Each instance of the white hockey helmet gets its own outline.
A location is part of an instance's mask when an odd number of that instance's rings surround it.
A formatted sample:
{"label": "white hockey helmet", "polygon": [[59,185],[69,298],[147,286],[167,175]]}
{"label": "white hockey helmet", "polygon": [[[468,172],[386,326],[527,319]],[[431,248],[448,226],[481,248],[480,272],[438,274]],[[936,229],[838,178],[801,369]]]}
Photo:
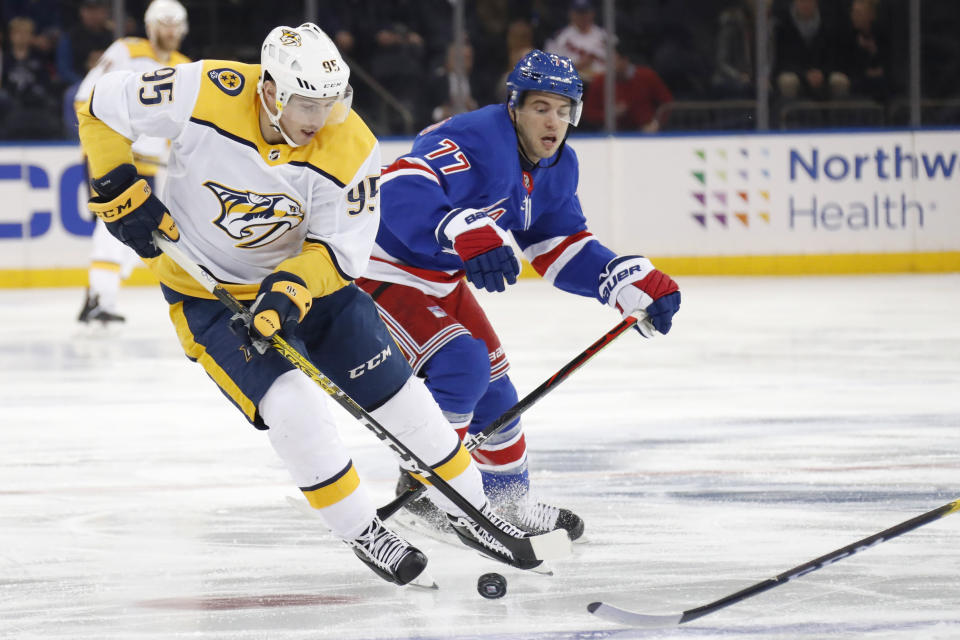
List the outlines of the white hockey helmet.
{"label": "white hockey helmet", "polygon": [[146,10],[144,17],[145,28],[149,38],[153,29],[158,25],[176,25],[178,37],[182,39],[188,32],[187,12],[181,3],[176,0],[153,0]]}
{"label": "white hockey helmet", "polygon": [[269,79],[276,84],[275,115],[267,109],[268,117],[273,126],[281,133],[288,144],[296,146],[278,124],[283,111],[294,95],[313,100],[330,99],[334,103],[323,125],[343,123],[349,113],[352,100],[352,89],[348,83],[350,70],[331,39],[314,23],[305,23],[296,28],[281,26],[274,28],[265,38],[261,52],[261,73],[258,84],[258,92],[262,100],[266,102],[263,91],[264,81]]}

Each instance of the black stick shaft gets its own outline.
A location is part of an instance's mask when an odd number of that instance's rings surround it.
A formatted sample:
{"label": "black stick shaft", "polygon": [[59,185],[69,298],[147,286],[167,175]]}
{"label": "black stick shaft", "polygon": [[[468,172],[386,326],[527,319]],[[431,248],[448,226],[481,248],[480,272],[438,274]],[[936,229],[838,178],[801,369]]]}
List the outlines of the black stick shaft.
{"label": "black stick shaft", "polygon": [[[469,438],[465,444],[468,451],[474,451],[490,438],[512,422],[536,403],[613,341],[636,324],[637,318],[627,317],[570,361],[540,385],[480,432]],[[389,518],[405,505],[422,494],[425,489],[424,485],[418,483],[414,487],[398,496],[377,510],[378,516],[383,520]]]}
{"label": "black stick shaft", "polygon": [[774,577],[755,584],[711,603],[683,612],[679,623],[691,621],[796,579],[855,554],[960,510],[960,500],[956,500],[901,523],[788,570]]}
{"label": "black stick shaft", "polygon": [[[307,359],[277,333],[270,340],[270,346],[322,388],[330,397],[383,441],[404,461],[413,463],[421,474],[428,478],[433,486],[517,556],[522,556],[521,560],[536,560],[536,555],[529,540],[514,538],[494,525],[487,517],[451,486],[402,442],[386,429]],[[234,313],[239,313],[249,323],[253,317],[250,310],[228,291],[209,273],[184,254],[175,243],[154,231],[154,241],[168,256]]]}

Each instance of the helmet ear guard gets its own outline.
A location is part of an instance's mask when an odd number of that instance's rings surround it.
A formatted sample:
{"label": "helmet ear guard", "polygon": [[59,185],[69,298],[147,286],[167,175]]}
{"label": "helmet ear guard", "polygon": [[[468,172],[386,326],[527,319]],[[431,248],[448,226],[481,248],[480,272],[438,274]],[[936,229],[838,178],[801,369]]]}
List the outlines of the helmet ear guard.
{"label": "helmet ear guard", "polygon": [[264,81],[271,80],[276,87],[275,114],[267,108],[267,115],[271,123],[281,134],[289,145],[297,146],[282,129],[279,122],[283,111],[293,95],[311,99],[336,99],[333,107],[324,122],[324,126],[338,124],[344,121],[349,114],[353,95],[349,82],[350,70],[332,41],[319,27],[312,23],[305,23],[296,28],[281,26],[274,28],[267,36],[261,48],[261,73],[257,89],[262,101],[266,103],[263,88]]}
{"label": "helmet ear guard", "polygon": [[524,94],[530,91],[537,91],[554,94],[570,99],[571,103],[569,122],[574,126],[578,124],[582,110],[583,82],[570,58],[535,49],[521,58],[507,78],[508,99],[507,104],[510,109],[518,109],[522,103]]}

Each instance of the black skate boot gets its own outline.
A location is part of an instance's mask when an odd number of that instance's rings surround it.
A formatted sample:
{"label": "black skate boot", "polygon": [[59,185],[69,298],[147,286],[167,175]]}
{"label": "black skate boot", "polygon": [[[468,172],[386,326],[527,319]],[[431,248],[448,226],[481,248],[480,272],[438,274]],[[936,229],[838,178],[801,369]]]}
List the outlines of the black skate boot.
{"label": "black skate boot", "polygon": [[[475,549],[492,558],[522,569],[533,569],[541,564],[542,560],[517,561],[513,553],[476,522],[472,518],[447,514],[448,519],[456,534],[464,544]],[[502,531],[515,538],[525,538],[531,535],[521,530],[492,511],[489,504],[485,504],[480,510],[482,514],[490,520],[492,524]]]}
{"label": "black skate boot", "polygon": [[584,534],[584,523],[582,519],[570,510],[530,499],[522,501],[511,513],[505,510],[502,512],[515,524],[532,535],[538,535],[558,529],[564,529],[572,542],[578,539]]}
{"label": "black skate boot", "polygon": [[353,549],[354,553],[378,575],[389,582],[401,585],[405,585],[416,579],[424,570],[427,564],[427,559],[423,553],[386,527],[378,517],[374,517],[368,528],[356,539],[344,542]]}
{"label": "black skate boot", "polygon": [[99,301],[99,296],[96,294],[91,294],[89,288],[86,292],[85,299],[80,313],[78,317],[78,322],[86,324],[93,322],[99,322],[105,326],[111,323],[118,323],[125,322],[125,317],[107,310],[100,306]]}
{"label": "black skate boot", "polygon": [[[444,533],[452,536],[453,532],[445,513],[423,494],[417,499],[407,503],[403,508],[417,518],[421,524],[439,533]],[[396,495],[400,495],[417,487],[420,483],[402,469],[396,487]]]}

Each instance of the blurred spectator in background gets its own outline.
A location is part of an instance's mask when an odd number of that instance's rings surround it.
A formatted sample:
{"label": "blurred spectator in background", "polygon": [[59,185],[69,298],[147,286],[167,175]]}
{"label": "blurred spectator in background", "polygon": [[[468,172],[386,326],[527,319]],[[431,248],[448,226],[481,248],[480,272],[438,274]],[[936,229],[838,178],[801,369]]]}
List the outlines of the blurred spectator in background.
{"label": "blurred spectator in background", "polygon": [[570,4],[568,25],[555,34],[545,45],[545,51],[569,57],[573,62],[586,86],[598,75],[602,75],[605,69],[607,32],[595,23],[595,12],[592,0],[573,0]]}
{"label": "blurred spectator in background", "polygon": [[[923,0],[921,8],[921,27],[922,37],[921,44],[922,90],[925,98],[942,99],[960,97],[960,34],[960,3],[956,0]],[[951,120],[956,122],[958,114],[954,112]]]}
{"label": "blurred spectator in background", "polygon": [[81,80],[86,71],[91,51],[105,51],[113,40],[113,32],[110,23],[110,6],[107,0],[82,0],[78,10],[80,23],[76,23],[68,17],[68,24],[74,23],[62,33],[57,50],[57,71],[65,84],[72,84]]}
{"label": "blurred spectator in background", "polygon": [[[614,57],[615,69],[615,104],[616,126],[618,131],[642,131],[646,133],[656,133],[661,125],[656,116],[659,106],[672,102],[673,96],[658,74],[651,67],[634,65],[618,47]],[[605,74],[596,75],[588,89],[584,104],[583,121],[593,128],[603,127],[605,121],[604,98]]]}
{"label": "blurred spectator in background", "polygon": [[35,32],[32,43],[34,51],[40,52],[46,58],[52,59],[61,32],[60,8],[58,0],[3,0],[3,10],[2,15],[8,18],[17,17],[25,17],[33,20]]}
{"label": "blurred spectator in background", "polygon": [[506,79],[520,59],[535,48],[534,39],[534,30],[530,22],[525,19],[515,19],[508,25],[506,35],[506,61],[501,74],[495,83],[496,89],[493,102],[507,102],[507,97]]}
{"label": "blurred spectator in background", "polygon": [[852,0],[850,8],[850,23],[837,47],[837,62],[850,81],[851,93],[856,96],[869,98],[883,103],[889,95],[888,72],[889,43],[885,35],[877,32],[877,0]]}
{"label": "blurred spectator in background", "polygon": [[[714,94],[721,98],[753,98],[756,91],[755,77],[757,60],[756,53],[756,31],[755,0],[735,0],[732,5],[722,11],[717,20],[717,25],[715,67],[711,82]],[[766,10],[764,17],[768,26],[768,56],[773,54],[772,25],[770,17],[771,0],[765,0]],[[765,81],[769,81],[769,74],[763,74]]]}
{"label": "blurred spectator in background", "polygon": [[454,42],[448,46],[446,61],[432,73],[428,87],[428,94],[430,98],[430,104],[435,105],[431,111],[431,121],[438,122],[457,114],[475,109],[479,106],[475,99],[471,81],[474,55],[472,46],[467,42],[461,50]]}
{"label": "blurred spectator in background", "polygon": [[8,41],[3,54],[2,70],[0,72],[0,139],[44,139],[59,137],[61,132],[58,103],[59,87],[55,84],[53,72],[41,52],[34,47],[35,26],[32,19],[25,17],[13,17],[7,25]]}
{"label": "blurred spectator in background", "polygon": [[[405,3],[383,3],[376,11],[373,38],[374,48],[369,58],[370,70],[375,79],[413,116],[416,128],[425,122],[423,100],[423,79],[426,74],[426,44],[422,35],[417,31],[418,19],[415,6]],[[389,132],[401,132],[404,126],[393,111],[385,111],[378,120],[384,124]]]}
{"label": "blurred spectator in background", "polygon": [[661,0],[658,21],[659,35],[651,64],[678,99],[702,99],[708,95],[711,76],[714,64],[712,59],[713,49],[707,43],[712,42],[717,9],[715,0]]}
{"label": "blurred spectator in background", "polygon": [[839,71],[836,58],[837,48],[836,26],[821,14],[818,0],[793,0],[777,22],[775,33],[775,69],[776,87],[783,98],[790,100],[800,98],[818,100],[843,97],[848,94],[850,83],[846,75]]}

